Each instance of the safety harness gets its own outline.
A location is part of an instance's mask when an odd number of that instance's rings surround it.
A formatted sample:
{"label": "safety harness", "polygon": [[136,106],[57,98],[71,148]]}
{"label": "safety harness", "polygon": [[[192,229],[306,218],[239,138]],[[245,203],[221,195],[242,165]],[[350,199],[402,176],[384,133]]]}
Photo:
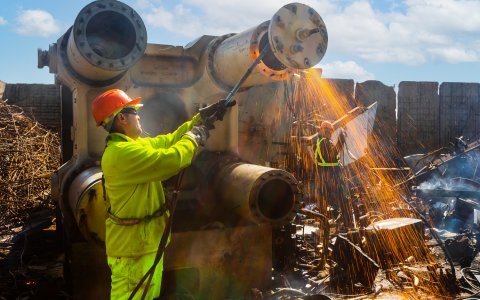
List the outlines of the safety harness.
{"label": "safety harness", "polygon": [[320,144],[327,138],[320,138],[322,139],[318,139],[317,142],[315,152],[315,156],[317,159],[317,165],[322,167],[326,167],[339,166],[339,164],[340,154],[337,155],[337,161],[335,162],[326,162],[322,155],[320,148]]}
{"label": "safety harness", "polygon": [[[113,223],[117,225],[130,226],[138,224],[142,222],[147,222],[154,218],[162,216],[166,213],[167,210],[169,210],[169,206],[165,203],[157,210],[152,214],[146,216],[142,218],[121,218],[116,216],[110,212],[110,206],[107,210],[107,214],[108,216],[112,221]],[[105,192],[104,190],[104,194],[105,196]]]}

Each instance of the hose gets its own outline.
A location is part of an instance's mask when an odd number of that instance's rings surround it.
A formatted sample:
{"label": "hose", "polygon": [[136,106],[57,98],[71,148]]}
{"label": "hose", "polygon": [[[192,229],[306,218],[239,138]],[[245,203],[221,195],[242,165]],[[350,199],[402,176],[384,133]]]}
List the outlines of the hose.
{"label": "hose", "polygon": [[171,203],[170,214],[160,241],[153,265],[150,268],[145,274],[140,281],[136,286],[127,300],[131,300],[135,295],[147,278],[148,277],[147,283],[143,291],[142,298],[140,299],[144,300],[148,291],[150,287],[151,281],[156,267],[160,261],[165,251],[166,245],[170,234],[173,221],[173,217],[177,202],[178,202],[178,197],[179,191],[185,170],[184,168],[180,172],[177,178],[175,185]]}

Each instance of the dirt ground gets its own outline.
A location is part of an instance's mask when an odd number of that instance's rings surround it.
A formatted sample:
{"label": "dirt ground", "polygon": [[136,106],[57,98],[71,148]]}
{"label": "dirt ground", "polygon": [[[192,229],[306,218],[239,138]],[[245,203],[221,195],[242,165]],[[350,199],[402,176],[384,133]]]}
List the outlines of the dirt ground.
{"label": "dirt ground", "polygon": [[23,224],[9,224],[0,229],[0,299],[67,299],[72,298],[67,294],[63,273],[64,254],[59,236],[56,231],[54,210],[47,208],[31,213],[29,219]]}

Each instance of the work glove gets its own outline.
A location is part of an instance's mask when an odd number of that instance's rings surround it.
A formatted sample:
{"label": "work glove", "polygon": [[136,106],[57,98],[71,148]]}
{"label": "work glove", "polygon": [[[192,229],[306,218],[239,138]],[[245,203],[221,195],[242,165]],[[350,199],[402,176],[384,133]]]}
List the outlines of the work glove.
{"label": "work glove", "polygon": [[198,145],[204,147],[206,143],[206,142],[210,135],[209,133],[209,129],[204,125],[198,125],[200,126],[195,126],[189,131],[184,134],[191,136],[189,137],[191,137],[196,141]]}
{"label": "work glove", "polygon": [[199,112],[201,116],[203,121],[206,123],[211,123],[212,127],[214,121],[218,120],[222,121],[229,107],[235,106],[236,102],[235,100],[234,100],[229,103],[225,106],[227,101],[224,99],[203,108],[199,109]]}

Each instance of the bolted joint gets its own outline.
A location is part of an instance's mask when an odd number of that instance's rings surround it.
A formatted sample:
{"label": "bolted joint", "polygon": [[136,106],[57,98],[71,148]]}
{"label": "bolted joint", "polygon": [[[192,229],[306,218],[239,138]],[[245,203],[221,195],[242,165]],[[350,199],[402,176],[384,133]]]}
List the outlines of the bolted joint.
{"label": "bolted joint", "polygon": [[299,44],[297,43],[293,45],[292,44],[290,51],[293,54],[301,52],[303,52],[304,48]]}

